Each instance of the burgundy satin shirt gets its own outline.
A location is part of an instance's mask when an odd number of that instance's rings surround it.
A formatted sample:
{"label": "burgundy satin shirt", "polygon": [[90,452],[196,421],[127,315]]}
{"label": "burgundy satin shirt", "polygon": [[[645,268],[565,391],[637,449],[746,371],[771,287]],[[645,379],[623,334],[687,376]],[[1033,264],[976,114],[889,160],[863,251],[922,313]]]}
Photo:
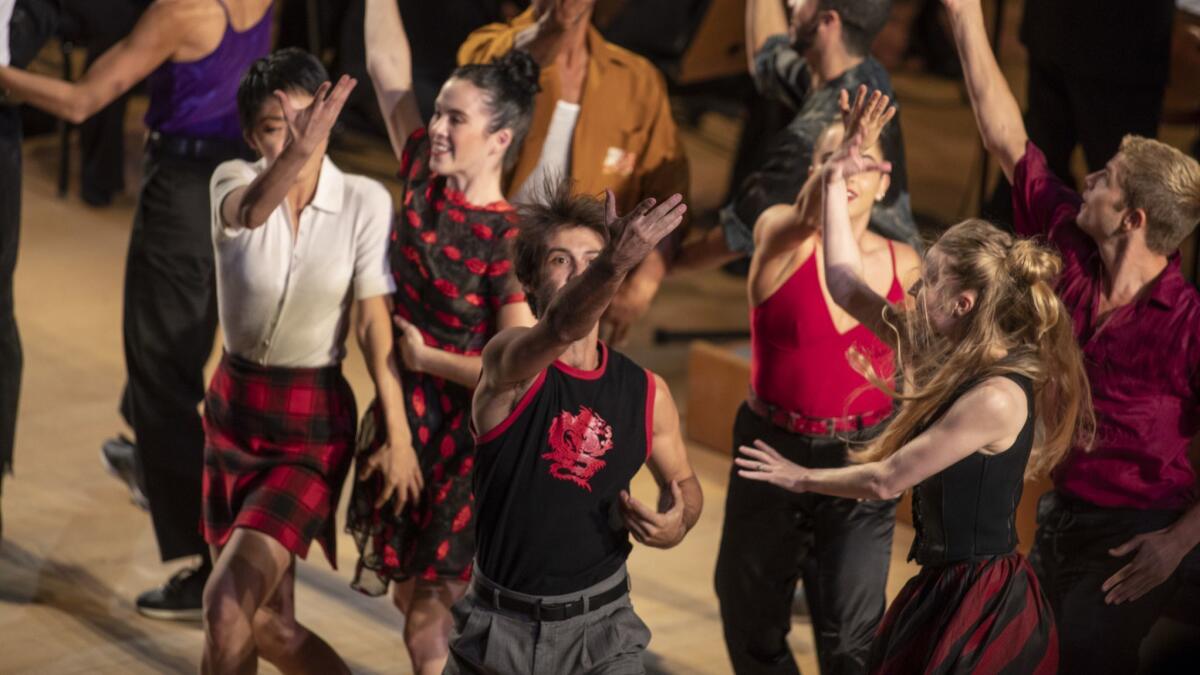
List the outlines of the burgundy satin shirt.
{"label": "burgundy satin shirt", "polygon": [[1096,244],[1075,223],[1083,199],[1051,173],[1042,152],[1030,141],[1013,174],[1014,227],[1021,236],[1040,235],[1059,251],[1065,264],[1056,290],[1071,314],[1090,382],[1097,421],[1096,438],[1090,453],[1075,447],[1052,475],[1056,489],[1066,495],[1103,507],[1179,510],[1190,505],[1196,499],[1196,477],[1187,455],[1192,438],[1200,429],[1200,292],[1181,275],[1179,254],[1171,256],[1168,266],[1137,301],[1116,309],[1099,329],[1095,327],[1104,271]]}

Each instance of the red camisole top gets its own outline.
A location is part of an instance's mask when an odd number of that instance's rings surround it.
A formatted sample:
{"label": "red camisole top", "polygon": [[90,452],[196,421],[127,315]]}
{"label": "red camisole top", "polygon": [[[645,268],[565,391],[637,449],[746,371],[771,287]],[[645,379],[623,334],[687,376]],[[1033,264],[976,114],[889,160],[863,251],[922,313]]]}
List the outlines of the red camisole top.
{"label": "red camisole top", "polygon": [[[838,333],[820,287],[815,251],[776,292],[751,310],[751,385],[758,398],[773,406],[814,418],[831,418],[889,410],[893,401],[850,367],[846,354],[852,345],[871,359],[877,373],[889,378],[894,372],[892,350],[860,323],[842,335]],[[893,243],[888,241],[894,279],[885,298],[891,303],[901,302],[905,294],[898,278]]]}

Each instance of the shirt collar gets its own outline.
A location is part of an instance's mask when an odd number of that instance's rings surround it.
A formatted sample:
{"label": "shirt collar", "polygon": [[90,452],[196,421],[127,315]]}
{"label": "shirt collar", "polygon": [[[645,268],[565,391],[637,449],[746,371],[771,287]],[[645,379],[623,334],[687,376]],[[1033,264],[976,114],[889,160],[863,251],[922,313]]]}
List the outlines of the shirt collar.
{"label": "shirt collar", "polygon": [[1164,309],[1171,309],[1188,283],[1183,277],[1180,271],[1181,259],[1180,253],[1176,252],[1168,258],[1168,264],[1153,284],[1147,296],[1147,301]]}
{"label": "shirt collar", "polygon": [[[589,55],[589,66],[594,65],[601,72],[609,65],[614,63],[621,64],[629,63],[628,57],[631,53],[607,41],[593,23],[589,23],[586,39]],[[527,26],[535,23],[534,9],[530,6],[521,14],[511,20],[510,25],[515,26]]]}
{"label": "shirt collar", "polygon": [[344,194],[344,175],[336,166],[329,157],[323,157],[316,191],[310,205],[319,210],[331,213],[337,213],[342,209]]}

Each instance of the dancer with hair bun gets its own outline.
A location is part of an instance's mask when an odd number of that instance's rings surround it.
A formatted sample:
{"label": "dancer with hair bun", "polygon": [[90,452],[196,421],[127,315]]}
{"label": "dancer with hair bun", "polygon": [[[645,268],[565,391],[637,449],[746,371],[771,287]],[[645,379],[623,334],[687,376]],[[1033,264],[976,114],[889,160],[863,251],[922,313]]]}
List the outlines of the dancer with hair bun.
{"label": "dancer with hair bun", "polygon": [[1094,423],[1087,379],[1068,313],[1052,289],[1062,263],[1056,255],[1029,241],[1018,239],[981,220],[967,220],[948,229],[927,252],[911,306],[890,304],[867,284],[848,218],[846,177],[887,166],[861,154],[862,141],[890,116],[878,91],[868,100],[861,91],[852,109],[842,94],[847,140],[823,168],[825,277],[833,300],[896,349],[905,393],[887,387],[864,357],[851,351],[851,362],[903,404],[887,429],[858,456],[858,466],[814,470],[791,463],[763,441],[740,448],[740,475],[798,492],[813,492],[857,499],[890,499],[912,487],[915,537],[910,554],[923,568],[902,590],[884,617],[867,666],[873,673],[1057,672],[1057,634],[1051,609],[1027,560],[1016,549],[1015,512],[1025,477],[1045,475],[1075,443],[1088,444]]}
{"label": "dancer with hair bun", "polygon": [[513,52],[489,64],[460,67],[441,87],[429,125],[422,125],[412,86],[411,52],[395,0],[372,0],[367,5],[365,28],[368,67],[400,169],[403,192],[395,219],[390,256],[397,287],[393,300],[404,412],[393,420],[374,404],[363,418],[358,453],[358,475],[349,508],[347,525],[361,551],[352,586],[368,595],[382,595],[394,581],[393,601],[405,617],[404,639],[416,673],[441,673],[447,658],[447,642],[452,626],[450,608],[465,591],[475,553],[474,530],[475,515],[471,489],[474,444],[469,427],[472,391],[480,375],[482,346],[500,329],[534,323],[508,256],[508,240],[517,235],[516,215],[501,191],[502,172],[512,164],[530,124],[540,69],[525,52]]}

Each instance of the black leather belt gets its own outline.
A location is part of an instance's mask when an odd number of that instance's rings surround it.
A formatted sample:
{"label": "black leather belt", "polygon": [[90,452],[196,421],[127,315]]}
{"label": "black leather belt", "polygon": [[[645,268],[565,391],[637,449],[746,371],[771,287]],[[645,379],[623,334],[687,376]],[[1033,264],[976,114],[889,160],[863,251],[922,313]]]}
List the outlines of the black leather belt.
{"label": "black leather belt", "polygon": [[480,601],[494,608],[521,614],[534,621],[543,621],[550,622],[566,620],[600,608],[626,595],[630,588],[629,579],[627,575],[610,588],[595,595],[564,603],[551,603],[533,602],[510,595],[481,581],[477,577],[473,582],[474,592]]}
{"label": "black leather belt", "polygon": [[252,154],[243,143],[225,139],[196,138],[184,136],[178,136],[151,131],[147,138],[146,145],[147,150],[159,155],[194,160],[218,162],[237,158],[250,159]]}

